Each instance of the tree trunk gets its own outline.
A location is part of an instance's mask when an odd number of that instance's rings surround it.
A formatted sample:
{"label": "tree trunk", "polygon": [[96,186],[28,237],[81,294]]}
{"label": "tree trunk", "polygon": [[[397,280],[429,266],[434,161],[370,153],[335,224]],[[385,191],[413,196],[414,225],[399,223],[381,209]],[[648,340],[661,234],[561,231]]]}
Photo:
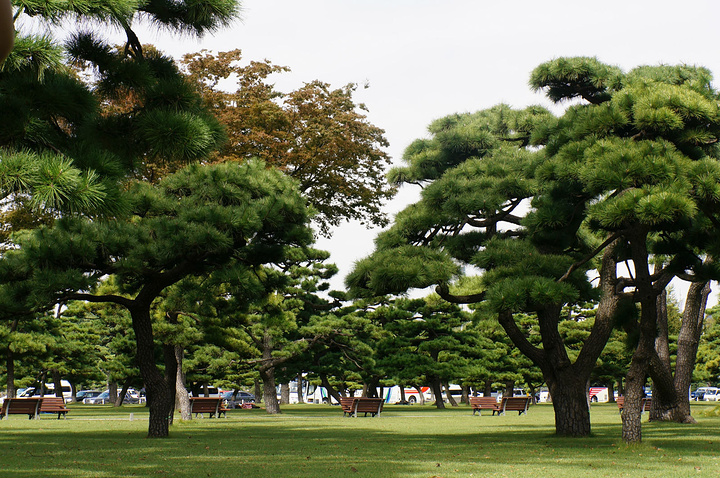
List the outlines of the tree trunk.
{"label": "tree trunk", "polygon": [[447,399],[449,404],[453,407],[458,407],[458,404],[452,395],[448,382],[444,383],[445,393]]}
{"label": "tree trunk", "polygon": [[54,385],[55,396],[59,398],[64,398],[62,387],[62,381],[60,371],[54,368],[51,373]]}
{"label": "tree trunk", "polygon": [[302,373],[298,373],[297,378],[297,399],[298,403],[305,403],[304,394],[303,392],[304,388],[304,382],[303,378]]}
{"label": "tree trunk", "polygon": [[574,373],[572,369],[568,369],[565,374],[558,374],[558,378],[547,382],[549,392],[552,397],[552,402],[555,414],[556,433],[561,436],[580,437],[589,436],[591,432],[590,415],[588,403],[587,379]]}
{"label": "tree trunk", "polygon": [[514,381],[509,380],[505,382],[505,388],[503,393],[503,397],[512,397],[514,394],[514,389],[515,381]]}
{"label": "tree trunk", "polygon": [[108,382],[108,391],[109,393],[108,400],[113,403],[117,402],[118,396],[118,386],[117,382],[113,380],[114,381]]}
{"label": "tree trunk", "polygon": [[678,404],[684,423],[695,423],[690,410],[689,391],[695,366],[698,347],[703,328],[706,306],[711,289],[709,281],[704,283],[691,283],[687,294],[681,327],[678,336],[674,382],[675,387],[679,400]]}
{"label": "tree trunk", "polygon": [[639,333],[638,343],[632,357],[625,382],[625,400],[622,415],[622,438],[627,443],[639,443],[642,438],[641,421],[642,401],[646,379],[650,366],[650,361],[657,356],[656,350],[658,307],[658,293],[655,288],[648,266],[647,235],[645,231],[639,230],[630,236],[630,248],[636,276],[634,300],[640,304],[640,321],[638,329]]}
{"label": "tree trunk", "polygon": [[445,409],[444,402],[442,396],[442,387],[440,379],[436,377],[432,377],[430,380],[430,384],[435,400],[435,406],[439,409]]}
{"label": "tree trunk", "polygon": [[511,312],[505,311],[499,313],[498,318],[501,325],[517,348],[539,367],[548,386],[555,412],[556,434],[562,436],[588,436],[591,432],[587,392],[589,378],[596,363],[611,334],[620,299],[614,294],[617,283],[617,270],[615,254],[616,241],[608,247],[603,254],[602,265],[600,269],[600,287],[603,293],[598,307],[593,327],[574,363],[570,361],[566,348],[558,329],[558,324],[562,308],[559,304],[554,305],[550,304],[537,310],[538,321],[543,345],[542,349],[532,345],[516,323]]}
{"label": "tree trunk", "polygon": [[176,373],[176,394],[175,407],[180,410],[180,415],[182,420],[191,420],[192,417],[189,394],[186,387],[186,381],[182,366],[184,358],[184,347],[180,345],[174,345],[174,351],[175,359],[177,364]]}
{"label": "tree trunk", "polygon": [[174,404],[171,400],[171,395],[167,381],[157,366],[155,359],[155,346],[149,304],[147,306],[141,305],[129,308],[131,314],[133,327],[136,337],[136,353],[137,361],[144,384],[145,382],[147,400],[149,412],[148,438],[160,438],[169,436],[169,418]]}
{"label": "tree trunk", "polygon": [[609,403],[615,403],[616,401],[615,399],[614,382],[615,381],[611,380],[607,383],[608,395],[608,399]]}
{"label": "tree trunk", "polygon": [[406,404],[408,403],[406,399],[405,389],[404,385],[399,385],[400,395],[400,403],[402,404]]}
{"label": "tree trunk", "polygon": [[483,396],[488,397],[492,396],[492,380],[489,379],[485,381],[484,387]]}
{"label": "tree trunk", "polygon": [[326,373],[321,373],[319,374],[321,381],[321,386],[327,390],[329,396],[333,399],[338,403],[340,403],[340,399],[342,398],[341,394],[330,384]]}
{"label": "tree trunk", "polygon": [[275,375],[274,373],[275,369],[274,366],[262,367],[258,370],[263,384],[263,397],[265,404],[267,414],[277,414],[281,413],[280,406],[278,402],[276,388]]}
{"label": "tree trunk", "polygon": [[254,381],[254,394],[257,400],[261,403],[263,402],[263,395],[262,391],[261,382],[259,379],[255,378]]}
{"label": "tree trunk", "polygon": [[422,387],[420,386],[414,386],[418,393],[419,399],[421,405],[425,405],[425,396],[422,390]]}
{"label": "tree trunk", "polygon": [[126,378],[126,379],[123,384],[121,391],[114,403],[114,407],[120,407],[123,403],[125,398],[131,382],[131,378]]}
{"label": "tree trunk", "polygon": [[461,403],[465,404],[469,404],[469,397],[471,392],[470,387],[471,386],[463,385],[462,388]]}
{"label": "tree trunk", "polygon": [[679,411],[679,402],[672,375],[667,308],[667,293],[664,289],[657,297],[657,315],[656,319],[657,335],[655,342],[655,355],[650,362],[650,373],[653,379],[653,399],[649,416],[649,420],[662,420],[675,421]]}
{"label": "tree trunk", "polygon": [[290,388],[288,383],[282,383],[284,384],[280,384],[280,404],[289,404],[290,402]]}

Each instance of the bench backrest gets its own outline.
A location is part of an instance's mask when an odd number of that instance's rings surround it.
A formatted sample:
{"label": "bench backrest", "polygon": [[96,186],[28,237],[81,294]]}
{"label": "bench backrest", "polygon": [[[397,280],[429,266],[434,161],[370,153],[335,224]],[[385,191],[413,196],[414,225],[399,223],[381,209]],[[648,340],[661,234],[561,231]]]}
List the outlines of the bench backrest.
{"label": "bench backrest", "polygon": [[191,413],[216,412],[221,408],[222,402],[222,398],[216,397],[190,397],[191,405]]}
{"label": "bench backrest", "polygon": [[356,397],[341,397],[340,399],[340,403],[341,407],[344,412],[351,412],[355,398]]}
{"label": "bench backrest", "polygon": [[355,398],[355,403],[353,406],[355,411],[360,412],[370,412],[375,413],[381,411],[384,400],[380,398]]}
{"label": "bench backrest", "polygon": [[48,411],[67,410],[65,403],[64,398],[60,397],[44,397],[41,404],[40,409],[41,412]]}
{"label": "bench backrest", "polygon": [[502,404],[501,406],[503,410],[518,411],[526,411],[530,401],[530,397],[506,397],[502,399]]}
{"label": "bench backrest", "polygon": [[6,398],[3,403],[2,409],[0,412],[0,416],[4,416],[8,414],[21,414],[36,415],[39,411],[43,398],[41,397],[32,397],[30,398]]}
{"label": "bench backrest", "polygon": [[498,404],[496,397],[470,397],[469,399],[471,406],[476,407],[480,406],[481,407],[496,407]]}

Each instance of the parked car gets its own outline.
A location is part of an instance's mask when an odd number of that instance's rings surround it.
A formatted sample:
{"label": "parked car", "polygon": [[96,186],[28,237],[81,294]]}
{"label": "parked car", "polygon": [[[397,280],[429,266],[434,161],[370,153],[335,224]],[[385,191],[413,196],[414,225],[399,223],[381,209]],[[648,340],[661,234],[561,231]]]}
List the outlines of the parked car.
{"label": "parked car", "polygon": [[227,391],[222,393],[223,403],[227,408],[241,408],[243,404],[248,403],[255,403],[255,396],[249,392],[241,391],[237,391],[237,394],[233,391]]}
{"label": "parked car", "polygon": [[711,387],[707,387],[709,388],[704,392],[703,399],[701,400],[708,401],[720,401],[720,388]]}
{"label": "parked car", "polygon": [[[71,384],[66,380],[61,380],[62,395],[65,401],[68,402],[72,400]],[[30,397],[40,395],[39,386],[33,386],[18,392],[16,396],[19,397]],[[50,397],[54,397],[56,396],[53,382],[47,382],[45,385],[45,392],[44,396]]]}
{"label": "parked car", "polygon": [[[83,399],[82,403],[92,405],[113,403],[111,401],[109,391],[107,390],[94,397],[90,397]],[[131,389],[126,393],[123,404],[136,404],[141,403],[145,400],[135,391]]]}
{"label": "parked car", "polygon": [[[701,401],[706,400],[710,401],[709,398],[711,396],[713,397],[713,401],[717,401],[717,391],[720,389],[716,387],[698,387],[695,391],[691,392],[691,400]],[[704,398],[707,392],[714,392],[708,395],[708,399]]]}
{"label": "parked car", "polygon": [[81,402],[86,398],[91,398],[99,396],[102,392],[103,391],[95,390],[81,390],[76,393],[76,400],[77,402]]}

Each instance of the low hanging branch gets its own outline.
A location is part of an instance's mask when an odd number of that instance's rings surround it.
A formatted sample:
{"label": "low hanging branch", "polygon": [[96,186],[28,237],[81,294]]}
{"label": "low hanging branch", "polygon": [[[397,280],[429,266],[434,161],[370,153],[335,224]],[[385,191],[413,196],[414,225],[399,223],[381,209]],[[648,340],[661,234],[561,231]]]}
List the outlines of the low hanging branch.
{"label": "low hanging branch", "polygon": [[456,304],[468,304],[480,302],[484,299],[486,294],[484,291],[476,294],[464,295],[458,295],[450,294],[448,285],[446,283],[442,283],[437,285],[435,290],[441,298],[448,302]]}

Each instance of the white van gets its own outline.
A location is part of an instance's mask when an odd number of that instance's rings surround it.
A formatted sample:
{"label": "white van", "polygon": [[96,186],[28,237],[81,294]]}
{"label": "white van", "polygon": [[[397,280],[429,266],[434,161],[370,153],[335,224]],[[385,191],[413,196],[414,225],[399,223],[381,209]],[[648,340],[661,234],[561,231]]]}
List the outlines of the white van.
{"label": "white van", "polygon": [[[72,401],[72,391],[70,382],[66,380],[61,380],[62,395],[66,403]],[[44,396],[51,397],[56,396],[54,386],[56,385],[52,382],[50,382],[45,384],[45,392]],[[31,397],[36,395],[36,391],[35,387],[29,387],[19,394],[18,393],[18,397]]]}

